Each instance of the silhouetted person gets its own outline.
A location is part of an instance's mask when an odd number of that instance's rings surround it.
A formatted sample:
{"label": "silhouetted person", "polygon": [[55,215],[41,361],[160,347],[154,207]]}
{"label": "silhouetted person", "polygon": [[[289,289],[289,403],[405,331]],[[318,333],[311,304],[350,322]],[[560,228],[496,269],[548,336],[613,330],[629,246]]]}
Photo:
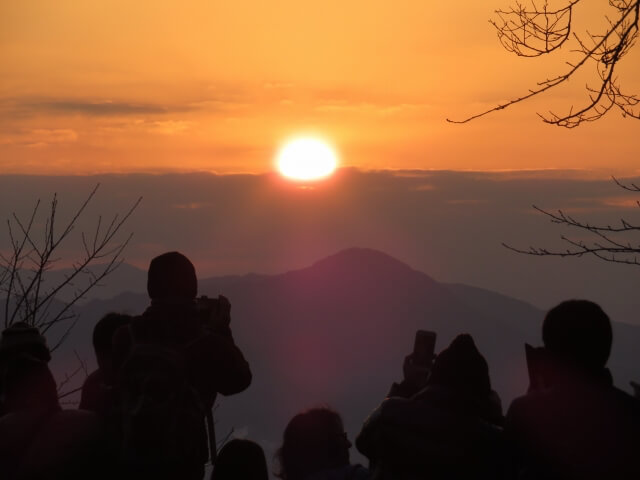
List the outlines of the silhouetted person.
{"label": "silhouetted person", "polygon": [[108,478],[108,469],[104,464],[102,426],[98,417],[94,413],[75,410],[62,410],[58,402],[55,382],[46,363],[30,354],[24,354],[14,358],[6,370],[4,380],[5,414],[0,417],[0,470],[3,480],[33,480],[40,479],[63,480],[78,480],[86,478]]}
{"label": "silhouetted person", "polygon": [[268,480],[268,470],[264,452],[261,446],[252,441],[244,439],[233,439],[226,443],[220,451],[216,460],[211,476],[211,480]]}
{"label": "silhouetted person", "polygon": [[[370,459],[370,468],[375,479],[394,480],[422,478],[437,479],[503,479],[508,471],[505,459],[505,450],[501,428],[495,424],[500,422],[499,404],[491,387],[487,363],[476,347],[470,335],[460,335],[436,357],[425,387],[410,398],[392,397],[386,399],[368,418],[356,440],[357,449]],[[405,361],[405,377],[411,377],[411,372]]]}
{"label": "silhouetted person", "polygon": [[3,386],[5,377],[12,363],[25,356],[47,363],[51,360],[50,352],[45,337],[41,335],[38,329],[30,326],[24,322],[17,322],[12,325],[3,331],[0,337],[0,417],[6,409],[3,405],[5,395]]}
{"label": "silhouetted person", "polygon": [[348,439],[340,416],[336,411],[326,408],[314,408],[298,414],[289,422],[284,432],[283,444],[276,454],[280,469],[278,477],[284,480],[365,480],[370,478],[368,470],[359,465],[349,465],[349,450],[352,445]]}
{"label": "silhouetted person", "polygon": [[[201,479],[204,474],[204,465],[209,457],[213,422],[211,416],[205,429],[205,415],[210,412],[217,394],[230,395],[246,389],[252,380],[248,364],[234,342],[230,328],[230,303],[222,296],[216,299],[197,298],[197,280],[194,266],[185,256],[177,252],[169,252],[153,259],[149,267],[147,289],[152,303],[140,317],[135,317],[128,326],[119,328],[114,338],[114,361],[117,371],[121,413],[123,417],[123,444],[122,461],[130,476],[159,479]],[[209,446],[207,440],[207,430],[209,430]]]}
{"label": "silhouetted person", "polygon": [[51,356],[45,337],[41,335],[38,329],[30,326],[25,322],[16,322],[4,330],[0,337],[0,361],[19,354],[28,354],[46,363],[50,362]]}
{"label": "silhouetted person", "polygon": [[116,401],[113,390],[115,376],[112,351],[113,347],[113,338],[116,331],[121,327],[129,324],[132,316],[110,312],[97,322],[94,328],[92,339],[97,362],[98,368],[87,377],[82,387],[81,398],[79,408],[96,412],[102,417],[109,420],[116,420],[113,418]]}
{"label": "silhouetted person", "polygon": [[547,313],[542,330],[544,348],[537,386],[526,395],[513,401],[507,414],[505,432],[513,444],[518,465],[518,475],[528,479],[614,479],[640,478],[640,463],[637,456],[640,451],[640,413],[637,400],[613,386],[611,376],[606,366],[612,343],[612,330],[609,318],[596,303],[584,300],[570,300],[560,304]]}

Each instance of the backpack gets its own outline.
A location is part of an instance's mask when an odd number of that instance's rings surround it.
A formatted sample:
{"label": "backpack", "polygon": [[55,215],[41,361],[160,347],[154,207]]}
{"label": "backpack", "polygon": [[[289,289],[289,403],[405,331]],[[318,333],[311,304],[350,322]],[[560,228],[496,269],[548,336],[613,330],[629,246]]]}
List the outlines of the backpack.
{"label": "backpack", "polygon": [[[206,407],[198,392],[189,381],[186,362],[181,350],[187,346],[176,348],[150,343],[136,343],[133,327],[128,325],[132,343],[129,354],[120,369],[117,387],[121,422],[121,461],[125,469],[131,472],[163,472],[186,465],[203,465],[208,458],[205,423],[206,416],[210,442],[215,446],[215,439],[213,435],[211,409]],[[215,456],[215,447],[211,453],[212,461]]]}

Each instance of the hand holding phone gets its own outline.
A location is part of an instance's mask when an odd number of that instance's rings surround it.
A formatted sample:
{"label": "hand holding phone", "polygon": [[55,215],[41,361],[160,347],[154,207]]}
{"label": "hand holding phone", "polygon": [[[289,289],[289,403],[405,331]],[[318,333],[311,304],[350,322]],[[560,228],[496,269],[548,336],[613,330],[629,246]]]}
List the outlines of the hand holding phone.
{"label": "hand holding phone", "polygon": [[417,388],[422,388],[426,383],[433,362],[436,336],[435,332],[421,330],[417,330],[415,337],[413,352],[404,358],[403,369],[404,381],[413,385]]}
{"label": "hand holding phone", "polygon": [[414,348],[412,355],[414,364],[427,367],[430,367],[433,362],[436,338],[436,333],[431,331],[421,330],[417,330],[415,335]]}

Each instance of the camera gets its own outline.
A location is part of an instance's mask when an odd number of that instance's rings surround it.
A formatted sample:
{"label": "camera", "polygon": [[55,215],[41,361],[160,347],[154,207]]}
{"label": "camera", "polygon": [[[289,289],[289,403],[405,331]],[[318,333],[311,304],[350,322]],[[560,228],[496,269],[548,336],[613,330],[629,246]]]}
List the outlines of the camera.
{"label": "camera", "polygon": [[231,306],[229,300],[225,297],[219,294],[218,298],[211,298],[204,295],[196,298],[195,307],[197,317],[205,330],[210,331],[214,331],[228,328],[230,323],[230,310]]}

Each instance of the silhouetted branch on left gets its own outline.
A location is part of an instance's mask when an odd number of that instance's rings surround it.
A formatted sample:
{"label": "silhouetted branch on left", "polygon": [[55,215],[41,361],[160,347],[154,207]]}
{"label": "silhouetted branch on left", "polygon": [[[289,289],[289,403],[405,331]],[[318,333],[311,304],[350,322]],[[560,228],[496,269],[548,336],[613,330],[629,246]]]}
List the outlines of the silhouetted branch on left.
{"label": "silhouetted branch on left", "polygon": [[[581,240],[562,235],[560,238],[569,246],[566,250],[555,250],[539,247],[519,248],[503,243],[503,246],[518,253],[537,256],[576,257],[591,255],[604,261],[640,266],[640,242],[633,243],[627,239],[628,235],[640,231],[640,225],[633,224],[622,217],[617,224],[609,225],[596,225],[589,222],[577,219],[561,210],[553,212],[540,208],[534,205],[533,208],[544,215],[553,223],[572,228],[591,235],[591,241]],[[640,194],[640,187],[634,183],[626,184],[613,178],[614,182],[622,189]],[[639,208],[640,202],[636,202]]]}
{"label": "silhouetted branch on left", "polygon": [[[79,374],[83,373],[83,383],[89,375],[88,367],[85,361],[75,349],[74,354],[79,365],[70,373],[65,373],[63,379],[58,383],[57,387],[58,399],[60,400],[81,391],[83,387],[81,386],[68,390],[66,388]],[[64,401],[69,405],[77,405],[80,400],[74,400],[72,401]]]}
{"label": "silhouetted branch on left", "polygon": [[[28,218],[22,219],[14,213],[6,223],[11,246],[7,254],[0,252],[0,295],[4,295],[4,328],[20,320],[38,328],[43,335],[55,326],[66,325],[64,331],[53,344],[51,350],[55,350],[67,337],[77,320],[72,307],[122,263],[122,255],[133,234],[121,239],[117,238],[123,226],[141,202],[141,196],[123,215],[115,214],[108,223],[104,223],[101,215],[97,220],[95,229],[90,236],[81,231],[83,251],[79,258],[73,261],[69,273],[56,285],[46,286],[44,281],[47,273],[61,260],[60,255],[61,248],[69,238],[99,188],[98,183],[68,221],[60,229],[57,222],[58,198],[54,195],[44,221],[44,231],[36,231],[37,220],[40,211],[41,201],[37,201]],[[70,299],[64,300],[59,308],[54,308],[57,297],[63,289],[74,288]]]}

